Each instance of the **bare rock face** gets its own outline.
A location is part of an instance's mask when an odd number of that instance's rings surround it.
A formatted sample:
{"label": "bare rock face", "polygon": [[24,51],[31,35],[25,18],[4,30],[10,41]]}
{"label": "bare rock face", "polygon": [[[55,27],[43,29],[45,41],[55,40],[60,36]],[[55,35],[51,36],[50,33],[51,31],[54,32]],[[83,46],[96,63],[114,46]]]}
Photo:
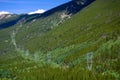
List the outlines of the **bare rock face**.
{"label": "bare rock face", "polygon": [[2,19],[6,19],[11,17],[11,14],[3,14],[1,15],[0,16],[0,21]]}
{"label": "bare rock face", "polygon": [[92,1],[95,1],[93,0],[71,0],[74,1],[78,4],[81,5],[85,5]]}
{"label": "bare rock face", "polygon": [[72,0],[74,1],[78,4],[84,5],[87,1],[88,0]]}

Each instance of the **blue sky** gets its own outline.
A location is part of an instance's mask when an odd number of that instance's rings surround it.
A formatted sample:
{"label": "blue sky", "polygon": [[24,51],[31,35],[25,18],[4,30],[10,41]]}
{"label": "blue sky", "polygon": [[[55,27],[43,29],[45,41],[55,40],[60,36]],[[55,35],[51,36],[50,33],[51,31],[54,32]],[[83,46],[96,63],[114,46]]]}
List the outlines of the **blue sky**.
{"label": "blue sky", "polygon": [[35,11],[39,9],[47,10],[59,5],[69,1],[71,0],[0,0],[0,12],[3,11],[7,11],[7,12],[20,14],[23,13],[27,13]]}

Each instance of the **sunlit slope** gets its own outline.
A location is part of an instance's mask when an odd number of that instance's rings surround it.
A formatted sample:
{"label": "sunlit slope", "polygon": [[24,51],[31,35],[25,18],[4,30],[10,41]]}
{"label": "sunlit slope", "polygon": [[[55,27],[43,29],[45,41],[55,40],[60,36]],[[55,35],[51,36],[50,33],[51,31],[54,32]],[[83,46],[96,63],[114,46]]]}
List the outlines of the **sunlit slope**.
{"label": "sunlit slope", "polygon": [[[58,25],[66,20],[79,11],[85,7],[93,1],[95,0],[91,0],[86,3],[88,4],[78,4],[73,1],[71,1],[67,3],[63,4],[59,6],[49,10],[42,14],[38,14],[28,15],[26,14],[16,15],[17,18],[15,18],[15,22],[13,25],[10,19],[8,19],[9,21],[7,22],[3,20],[4,24],[2,22],[0,26],[4,28],[1,30],[0,31],[0,39],[1,37],[0,42],[1,44],[0,48],[0,52],[1,54],[9,52],[9,50],[13,50],[14,46],[12,44],[12,40],[11,35],[12,37],[13,32],[17,35],[13,36],[15,37],[15,40],[17,44],[17,46],[24,48],[28,49],[25,47],[24,46],[24,44],[30,40],[34,37],[38,37],[43,35],[47,32],[48,32]],[[13,26],[8,25],[9,23]],[[3,26],[5,25],[7,27],[3,27]]]}
{"label": "sunlit slope", "polygon": [[[58,25],[54,26],[53,28],[49,30],[44,32],[43,31],[44,30],[48,30],[43,26],[39,28],[38,27],[40,22],[49,26],[46,27],[49,28],[50,23],[47,24],[46,22],[50,22],[51,20],[52,19],[56,21],[55,17],[50,16],[41,20],[37,21],[32,24],[27,23],[18,25],[18,26],[19,27],[14,29],[10,28],[12,35],[13,36],[12,32],[16,32],[16,29],[18,29],[18,31],[14,36],[13,40],[14,38],[18,47],[16,49],[15,44],[11,43],[12,49],[7,51],[9,52],[7,53],[14,55],[15,57],[10,56],[12,57],[10,59],[6,60],[2,60],[0,61],[1,65],[0,69],[2,73],[2,78],[10,76],[10,79],[23,80],[77,80],[119,80],[120,78],[120,24],[120,1],[118,0],[97,0],[91,4],[85,8],[84,8],[76,14],[71,17],[72,18],[67,19]],[[30,35],[30,31],[32,34],[29,39],[26,35]],[[9,36],[8,32],[6,31],[10,29],[7,29],[5,30],[7,34],[5,36]],[[4,59],[8,57],[7,56],[5,56],[0,59]],[[2,40],[6,40],[7,37],[4,39]],[[41,31],[44,33],[43,35]],[[27,28],[25,27],[30,26]],[[0,36],[2,36],[1,33]],[[32,28],[34,27],[35,29]],[[5,74],[8,73],[10,74]]]}
{"label": "sunlit slope", "polygon": [[[16,35],[16,40],[17,44],[21,46],[26,49],[28,49],[33,52],[34,52],[33,50],[26,47],[25,48],[25,43],[30,42],[31,42],[31,41],[34,37],[39,38],[48,32],[52,30],[59,25],[70,18],[75,14],[83,9],[88,5],[94,1],[95,0],[90,0],[88,1],[84,4],[77,4],[76,2],[72,1],[69,2],[61,5],[50,10],[49,10],[46,12],[42,14],[41,13],[41,18],[39,19],[34,18],[32,21],[28,21],[27,23],[19,25],[22,26],[18,28],[18,31]],[[39,50],[39,47],[38,48]]]}
{"label": "sunlit slope", "polygon": [[[120,11],[119,6],[120,8],[119,2],[120,4],[119,0],[114,1],[110,0],[102,1],[104,0],[98,0],[96,1],[81,11],[70,19],[65,22],[47,33],[46,35],[39,37],[36,36],[34,37],[29,41],[25,43],[29,50],[30,49],[32,51],[40,50],[41,49],[43,51],[49,51],[53,50],[57,48],[63,48],[67,46],[73,45],[77,45],[82,43],[85,42],[92,43],[95,44],[91,46],[94,46],[87,49],[92,51],[96,50],[101,44],[107,42],[107,41],[115,39],[115,40],[119,38],[120,31],[120,23],[119,25],[120,19]],[[92,47],[96,46],[95,47],[95,48]],[[95,43],[96,42],[98,43]],[[29,46],[30,45],[32,46]],[[92,48],[94,49],[91,49]]]}

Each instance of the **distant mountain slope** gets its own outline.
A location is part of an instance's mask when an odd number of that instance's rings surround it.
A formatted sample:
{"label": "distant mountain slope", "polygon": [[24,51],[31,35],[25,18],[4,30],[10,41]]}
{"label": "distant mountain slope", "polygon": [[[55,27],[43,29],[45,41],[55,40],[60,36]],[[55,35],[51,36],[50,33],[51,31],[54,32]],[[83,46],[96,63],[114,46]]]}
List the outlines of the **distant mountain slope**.
{"label": "distant mountain slope", "polygon": [[[59,6],[45,12],[46,13],[40,14],[35,14],[29,15],[27,14],[19,15],[5,14],[7,18],[7,16],[12,16],[6,19],[5,17],[2,18],[5,18],[1,20],[0,23],[0,29],[6,28],[14,25],[20,22],[21,20],[23,24],[24,23],[29,22],[35,19],[39,19],[45,17],[46,17],[60,11],[60,12],[63,11],[63,10],[67,12],[67,14],[75,14],[76,13],[81,9],[88,5],[93,1],[95,0],[87,0],[89,1],[85,2],[85,4],[76,4],[76,2],[72,1]],[[1,19],[2,17],[3,16],[5,15],[1,15]]]}
{"label": "distant mountain slope", "polygon": [[[23,24],[21,24],[22,26],[18,31],[18,34],[17,34],[16,38],[17,42],[19,42],[18,44],[24,46],[23,44],[25,43],[23,42],[30,42],[28,41],[34,37],[34,36],[39,37],[43,35],[47,32],[51,30],[55,27],[62,23],[66,20],[70,18],[71,18],[72,14],[73,15],[85,7],[93,1],[95,0],[92,0],[90,1],[83,5],[84,4],[77,4],[76,2],[72,1],[59,6],[45,12],[46,13],[41,14],[41,16],[37,17],[36,15],[36,19],[34,16],[33,18],[29,17],[27,18],[29,19],[24,19],[27,21]],[[23,34],[19,34],[19,33],[21,33]]]}
{"label": "distant mountain slope", "polygon": [[[52,50],[58,47],[63,47],[68,46],[72,44],[76,44],[87,41],[88,42],[94,41],[95,40],[99,40],[102,36],[107,35],[109,35],[105,37],[108,37],[110,35],[118,30],[117,32],[119,32],[119,13],[119,5],[116,3],[119,1],[112,1],[114,2],[106,0],[108,1],[103,2],[103,0],[99,0],[92,4],[91,6],[87,7],[72,18],[68,20],[64,23],[62,24],[58,27],[52,30],[43,36],[39,37],[34,37],[28,41],[28,45],[26,42],[26,46],[30,48],[31,51],[33,48],[33,51],[38,50],[36,49],[42,48],[44,50]],[[34,48],[33,46],[29,46],[29,44],[34,45]],[[116,29],[115,26],[116,26],[117,26]],[[34,42],[33,44],[31,43]],[[113,30],[115,29],[115,31]],[[36,45],[35,43],[36,41]],[[114,25],[114,28],[113,26]]]}
{"label": "distant mountain slope", "polygon": [[13,14],[3,14],[1,15],[0,16],[0,29],[6,28],[13,25],[14,24],[16,24],[17,19],[18,21],[18,16]]}
{"label": "distant mountain slope", "polygon": [[[20,32],[17,34],[24,36],[26,35],[30,36],[28,35],[32,35],[30,33],[34,34],[38,33],[39,35],[39,31],[41,33],[51,29],[52,27],[57,25],[62,22],[63,22],[63,20],[71,16],[77,12],[81,9],[87,5],[76,4],[76,3],[72,1],[67,3],[66,3],[62,5],[52,9],[42,14],[35,14],[29,15],[25,14],[17,15],[12,14],[14,15],[7,14],[6,16],[10,15],[12,17],[7,18],[3,17],[0,21],[0,29],[2,29],[7,28],[9,29],[4,30],[1,31],[1,35],[3,39],[3,34],[10,35],[12,29],[14,30],[16,30],[16,28],[18,29],[20,25],[21,24],[22,24],[22,28],[19,29],[19,31]],[[10,29],[9,31],[10,28],[7,27],[11,27],[9,26],[18,26],[14,28],[11,28],[11,31]],[[20,38],[24,38],[23,37],[20,37],[19,36],[19,40],[21,40]],[[88,3],[90,4],[93,0],[91,0],[92,1]],[[30,28],[27,27],[29,27],[30,25]],[[22,33],[22,34],[19,34],[20,33]],[[62,16],[62,20],[61,18]],[[25,25],[26,27],[24,27]],[[4,37],[6,37],[5,35]],[[36,33],[33,33],[34,32]],[[27,34],[24,34],[25,33]]]}
{"label": "distant mountain slope", "polygon": [[[84,4],[77,4],[76,2],[72,1],[59,6],[45,12],[46,13],[41,14],[37,14],[29,15],[25,14],[17,15],[10,17],[9,19],[1,20],[0,27],[0,28],[4,30],[1,30],[1,34],[0,35],[3,39],[0,40],[1,44],[2,45],[0,51],[1,49],[1,53],[4,53],[5,50],[5,53],[7,48],[8,50],[8,45],[6,45],[6,43],[4,41],[10,41],[10,37],[12,33],[13,29],[15,32],[17,29],[17,34],[16,38],[19,43],[20,46],[24,44],[24,42],[28,41],[30,39],[35,36],[40,36],[47,32],[48,31],[52,30],[53,28],[66,20],[76,13],[80,10],[88,5],[93,1],[95,0],[90,0],[87,4],[83,5]],[[3,34],[5,34],[4,36],[3,38]],[[15,26],[13,27],[10,26]],[[5,36],[5,40],[4,38]],[[9,43],[11,42],[7,42]],[[6,48],[4,47],[6,46]]]}
{"label": "distant mountain slope", "polygon": [[25,21],[31,19],[31,18],[35,18],[40,16],[40,14],[32,14],[34,15],[23,14],[19,15],[15,14],[4,14],[6,15],[1,15],[0,18],[1,16],[0,23],[0,29],[2,29],[10,27],[15,25],[19,23],[25,23]]}

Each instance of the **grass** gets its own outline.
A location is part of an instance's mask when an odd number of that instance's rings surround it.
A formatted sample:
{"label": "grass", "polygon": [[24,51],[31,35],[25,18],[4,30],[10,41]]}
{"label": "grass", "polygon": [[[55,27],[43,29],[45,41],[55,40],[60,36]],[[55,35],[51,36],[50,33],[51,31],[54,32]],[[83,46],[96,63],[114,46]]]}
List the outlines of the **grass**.
{"label": "grass", "polygon": [[[17,26],[6,29],[0,31],[0,37],[4,37],[0,40],[0,45],[4,45],[2,47],[0,46],[1,53],[3,49],[4,49],[9,45],[11,46],[10,51],[8,50],[6,54],[0,56],[1,60],[0,61],[1,64],[0,69],[0,79],[3,80],[7,80],[11,79],[15,80],[62,80],[60,79],[67,80],[119,80],[120,78],[120,71],[119,67],[120,63],[120,26],[120,8],[119,10],[120,4],[119,6],[120,1],[118,0],[115,1],[111,0],[97,0],[76,14],[74,15],[69,19],[49,30],[44,32],[43,30],[47,30],[48,29],[52,26],[52,22],[51,21],[48,25],[47,22],[48,22],[52,19],[54,20],[52,21],[57,21],[55,17],[58,14],[56,13],[53,15],[43,19],[41,19],[35,22],[30,25],[29,23],[21,25],[23,26],[21,27]],[[19,28],[18,32],[15,38],[17,43],[19,49],[20,50],[15,50],[14,45],[10,44],[9,33],[11,31],[16,30],[16,28]],[[93,57],[92,59],[92,63],[88,63],[87,61],[87,57],[85,56],[89,53],[92,53]],[[9,43],[9,44],[1,42],[7,39],[8,39]],[[88,65],[92,65],[92,69],[90,70],[88,69]],[[29,36],[30,34],[31,38],[26,39],[26,36]],[[29,26],[29,28],[26,27]]]}

